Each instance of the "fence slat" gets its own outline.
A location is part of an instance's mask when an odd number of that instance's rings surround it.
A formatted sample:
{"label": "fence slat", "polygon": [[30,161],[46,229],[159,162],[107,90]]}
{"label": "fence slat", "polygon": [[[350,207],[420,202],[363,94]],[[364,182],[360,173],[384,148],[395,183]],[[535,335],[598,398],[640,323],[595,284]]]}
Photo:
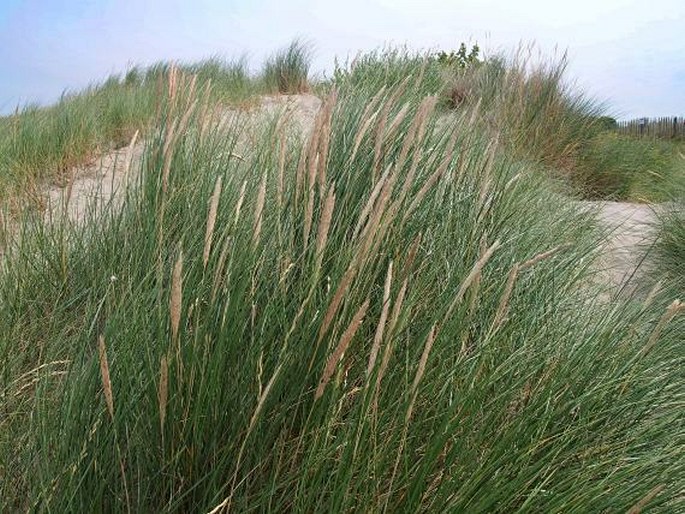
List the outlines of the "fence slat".
{"label": "fence slat", "polygon": [[642,118],[619,122],[616,129],[618,133],[638,137],[644,137],[658,139],[685,139],[685,117],[676,117]]}

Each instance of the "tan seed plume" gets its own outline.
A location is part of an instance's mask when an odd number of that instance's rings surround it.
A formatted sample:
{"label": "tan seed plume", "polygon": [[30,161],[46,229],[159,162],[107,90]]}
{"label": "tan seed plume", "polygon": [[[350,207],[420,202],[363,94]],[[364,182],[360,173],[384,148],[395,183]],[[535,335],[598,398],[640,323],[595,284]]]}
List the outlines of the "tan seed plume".
{"label": "tan seed plume", "polygon": [[133,150],[137,141],[139,134],[139,130],[136,130],[133,136],[128,145],[127,150],[125,163],[124,170],[124,177],[128,177],[128,173],[129,173],[132,162],[133,156]]}
{"label": "tan seed plume", "polygon": [[336,348],[327,361],[325,368],[315,394],[315,400],[319,399],[322,395],[335,370],[336,366],[347,349],[350,343],[360,326],[370,302],[368,298],[355,314],[352,320],[341,337]]}
{"label": "tan seed plume", "polygon": [[318,274],[322,264],[324,251],[326,246],[330,226],[335,203],[335,184],[333,183],[330,187],[325,201],[318,227],[316,246],[316,259],[315,274]]}
{"label": "tan seed plume", "polygon": [[398,176],[395,168],[391,168],[390,173],[381,190],[380,196],[373,209],[368,222],[364,228],[361,236],[364,241],[362,248],[362,254],[364,258],[372,242],[377,246],[382,238],[387,228],[392,222],[395,213],[390,213],[390,216],[385,217],[384,223],[381,223],[391,196]]}
{"label": "tan seed plume", "polygon": [[180,122],[178,127],[177,134],[184,134],[187,128],[188,124],[198,102],[197,99],[191,103],[186,111],[183,115]]}
{"label": "tan seed plume", "polygon": [[99,359],[101,376],[106,404],[110,417],[113,421],[114,413],[114,404],[112,387],[105,343],[104,336],[100,334],[98,343],[99,349]]}
{"label": "tan seed plume", "polygon": [[222,177],[218,176],[216,181],[214,191],[211,198],[210,198],[204,245],[203,256],[203,267],[206,268],[211,250],[213,236],[218,209],[222,186]]}
{"label": "tan seed plume", "polygon": [[180,324],[182,301],[182,282],[183,260],[183,254],[182,249],[180,251],[172,272],[170,306],[171,330],[173,339],[176,340],[178,333]]}
{"label": "tan seed plume", "polygon": [[237,226],[238,221],[240,216],[241,209],[244,201],[247,183],[247,181],[244,181],[241,187],[241,189],[235,210],[234,227]]}
{"label": "tan seed plume", "polygon": [[643,510],[656,496],[660,494],[662,490],[666,487],[663,483],[652,488],[647,494],[628,510],[627,514],[641,514]]}
{"label": "tan seed plume", "polygon": [[339,285],[335,292],[324,316],[323,320],[317,339],[317,343],[320,343],[329,328],[332,321],[356,273],[357,269],[355,260],[350,265],[343,276]]}
{"label": "tan seed plume", "polygon": [[420,243],[421,243],[422,235],[420,232],[415,238],[410,247],[402,270],[402,275],[403,279],[407,278],[410,272],[416,257]]}
{"label": "tan seed plume", "polygon": [[253,235],[253,245],[256,246],[259,241],[262,227],[263,215],[263,211],[265,203],[267,180],[267,172],[265,171],[263,175],[260,187],[255,208],[255,217]]}
{"label": "tan seed plume", "polygon": [[314,204],[315,191],[313,187],[311,187],[308,192],[307,203],[305,207],[304,221],[303,232],[303,246],[307,247],[311,230],[313,216]]}
{"label": "tan seed plume", "polygon": [[352,162],[355,158],[362,141],[368,130],[378,115],[380,111],[376,111],[367,118],[365,117],[362,118],[363,121],[360,128],[357,133],[353,144],[353,148],[352,152],[350,156],[349,162]]}
{"label": "tan seed plume", "polygon": [[520,266],[521,270],[529,268],[535,265],[541,261],[550,257],[554,255],[563,249],[564,249],[570,246],[567,244],[563,244],[541,253],[528,260],[523,262]]}
{"label": "tan seed plume", "polygon": [[492,332],[498,329],[506,320],[509,304],[514,287],[520,272],[533,266],[541,261],[554,255],[569,245],[560,245],[547,251],[542,252],[532,258],[527,260],[522,263],[515,263],[512,267],[508,275],[504,290],[500,299],[497,310],[492,322],[490,330]]}

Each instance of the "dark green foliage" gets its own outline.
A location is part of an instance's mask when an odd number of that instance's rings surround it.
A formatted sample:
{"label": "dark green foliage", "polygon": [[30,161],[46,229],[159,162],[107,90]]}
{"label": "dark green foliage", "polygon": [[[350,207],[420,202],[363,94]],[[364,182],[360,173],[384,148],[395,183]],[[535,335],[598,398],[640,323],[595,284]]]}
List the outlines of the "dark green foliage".
{"label": "dark green foliage", "polygon": [[600,116],[597,120],[597,126],[602,130],[610,131],[611,130],[615,130],[618,126],[617,120],[610,116]]}
{"label": "dark green foliage", "polygon": [[466,44],[462,42],[458,50],[449,52],[441,51],[435,54],[435,59],[442,65],[448,67],[462,69],[482,63],[479,58],[480,49],[478,45],[474,44],[468,54]]}

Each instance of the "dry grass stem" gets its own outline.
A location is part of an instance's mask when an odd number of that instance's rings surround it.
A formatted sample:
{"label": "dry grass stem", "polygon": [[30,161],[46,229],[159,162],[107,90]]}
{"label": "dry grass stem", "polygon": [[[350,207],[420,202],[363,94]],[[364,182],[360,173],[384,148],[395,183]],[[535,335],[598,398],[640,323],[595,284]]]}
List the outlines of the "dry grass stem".
{"label": "dry grass stem", "polygon": [[648,341],[641,351],[641,355],[646,355],[651,350],[658,340],[664,327],[679,313],[685,311],[685,305],[680,300],[676,299],[669,305],[657,324]]}
{"label": "dry grass stem", "polygon": [[450,305],[443,320],[442,327],[445,323],[451,317],[455,309],[461,302],[466,292],[472,284],[475,279],[489,260],[494,252],[502,245],[498,239],[485,252],[473,266],[469,273],[463,281],[458,291]]}
{"label": "dry grass stem", "polygon": [[206,268],[211,250],[213,236],[218,209],[222,186],[222,177],[218,176],[216,181],[214,190],[211,198],[210,198],[204,245],[203,254],[203,267]]}
{"label": "dry grass stem", "polygon": [[236,227],[240,216],[242,206],[244,201],[246,190],[247,184],[247,180],[245,180],[242,185],[241,188],[238,200],[236,204],[234,222],[234,227]]}
{"label": "dry grass stem", "polygon": [[335,370],[338,362],[339,362],[357,331],[365,315],[370,302],[368,298],[354,315],[352,320],[341,337],[336,348],[327,361],[326,365],[315,394],[315,400],[319,399],[322,395]]}
{"label": "dry grass stem", "polygon": [[388,166],[380,179],[376,183],[364,207],[361,212],[353,233],[352,240],[356,239],[364,223],[371,212],[375,204],[375,202],[386,182],[392,168],[391,166]]}
{"label": "dry grass stem", "polygon": [[384,289],[383,301],[381,315],[375,332],[374,341],[371,350],[367,367],[367,377],[370,377],[375,365],[380,348],[387,319],[390,305],[390,293],[392,281],[393,269],[393,261],[389,262]]}
{"label": "dry grass stem", "polygon": [[405,421],[408,423],[411,417],[418,393],[418,387],[424,374],[430,352],[434,343],[436,332],[436,327],[434,324],[430,330],[425,342],[424,347],[414,379],[411,390],[411,400],[406,414]]}
{"label": "dry grass stem", "polygon": [[528,260],[523,262],[520,266],[521,270],[527,269],[535,265],[541,261],[546,259],[554,255],[559,252],[559,251],[568,247],[565,243],[564,245],[560,245],[550,250],[541,253]]}
{"label": "dry grass stem", "polygon": [[633,506],[628,510],[627,514],[640,514],[643,510],[665,487],[665,485],[661,484],[655,487],[649,491],[646,495]]}
{"label": "dry grass stem", "polygon": [[100,370],[106,404],[110,417],[113,421],[114,415],[114,404],[112,386],[110,376],[109,367],[106,349],[104,336],[100,334],[98,341],[99,356]]}
{"label": "dry grass stem", "polygon": [[238,473],[246,445],[249,437],[264,406],[266,400],[281,370],[281,365],[279,364],[271,378],[265,387],[251,418],[249,426],[238,454],[234,474],[232,480],[230,494],[221,502],[211,510],[207,514],[215,514],[226,511],[230,512],[231,501],[235,490]]}
{"label": "dry grass stem", "polygon": [[410,105],[407,102],[400,110],[387,128],[385,136],[385,141],[391,140],[395,132],[399,126],[405,118],[409,111]]}
{"label": "dry grass stem", "polygon": [[507,315],[509,304],[513,289],[519,273],[519,264],[515,263],[509,273],[507,279],[504,290],[500,299],[497,310],[492,322],[490,331],[494,331],[497,330],[505,320]]}
{"label": "dry grass stem", "polygon": [[335,203],[335,184],[332,184],[329,189],[324,205],[318,227],[316,243],[316,270],[315,274],[318,274],[322,263],[324,251],[326,246],[330,226]]}
{"label": "dry grass stem", "polygon": [[256,246],[259,241],[261,233],[263,218],[263,211],[265,203],[267,180],[267,172],[265,171],[263,175],[255,207],[255,211],[253,231],[253,245]]}
{"label": "dry grass stem", "polygon": [[177,339],[180,323],[182,303],[182,283],[183,261],[183,252],[181,248],[172,272],[170,304],[171,330],[173,340]]}

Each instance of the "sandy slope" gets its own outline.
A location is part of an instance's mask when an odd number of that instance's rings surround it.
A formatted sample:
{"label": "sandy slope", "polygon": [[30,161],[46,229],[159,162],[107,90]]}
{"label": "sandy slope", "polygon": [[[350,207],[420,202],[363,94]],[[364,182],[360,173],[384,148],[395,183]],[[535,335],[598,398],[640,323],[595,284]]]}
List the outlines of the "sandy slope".
{"label": "sandy slope", "polygon": [[[144,142],[137,142],[132,146],[116,150],[101,157],[89,165],[73,170],[73,180],[65,187],[48,187],[45,192],[47,202],[46,217],[66,214],[71,221],[79,222],[85,218],[90,209],[98,209],[110,202],[120,201],[122,195],[116,194],[124,188],[126,183],[131,177],[131,170],[136,170],[144,150]],[[218,114],[217,125],[218,130],[232,128],[236,122],[258,122],[279,115],[286,116],[288,123],[295,128],[304,131],[310,130],[322,101],[314,95],[293,95],[289,96],[266,96],[261,98],[257,109],[250,111],[226,109]]]}

